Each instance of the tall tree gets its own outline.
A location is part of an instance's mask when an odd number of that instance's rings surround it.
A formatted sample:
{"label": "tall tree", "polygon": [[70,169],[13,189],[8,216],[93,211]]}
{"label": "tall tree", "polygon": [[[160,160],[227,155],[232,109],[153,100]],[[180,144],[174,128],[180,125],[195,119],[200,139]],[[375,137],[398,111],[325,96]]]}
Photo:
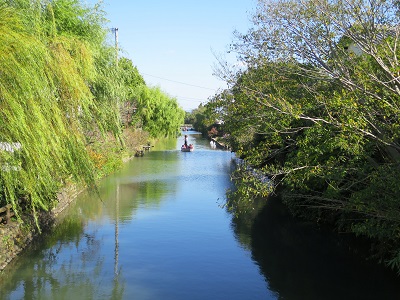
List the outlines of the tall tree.
{"label": "tall tree", "polygon": [[[101,113],[98,98],[94,98],[90,88],[92,82],[96,82],[99,72],[95,63],[102,54],[102,49],[106,48],[102,13],[95,8],[91,9],[83,7],[78,1],[19,1],[0,1],[0,71],[2,75],[0,79],[0,136],[3,147],[0,152],[0,202],[12,203],[16,212],[20,213],[20,207],[16,202],[22,195],[25,200],[24,206],[34,212],[38,210],[51,208],[55,200],[55,194],[66,181],[71,180],[93,184],[93,165],[87,152],[85,135],[86,125],[94,120],[101,123],[113,113],[113,109],[109,107]],[[10,145],[19,145],[12,151],[4,151]],[[96,120],[93,116],[103,116]]]}
{"label": "tall tree", "polygon": [[152,137],[161,137],[176,136],[180,129],[180,125],[182,125],[184,121],[185,112],[178,104],[176,99],[169,96],[163,92],[158,88],[154,88],[145,86],[141,86],[137,91],[138,92],[135,97],[138,103],[138,113],[142,120],[143,128],[149,132]]}
{"label": "tall tree", "polygon": [[370,237],[377,241],[383,254],[381,258],[390,260],[393,265],[400,267],[400,245],[398,237],[400,230],[399,207],[400,191],[398,179],[400,158],[399,103],[399,57],[398,42],[399,30],[394,1],[329,1],[319,0],[297,1],[268,1],[260,0],[253,19],[254,28],[245,34],[236,34],[237,39],[232,45],[232,51],[238,52],[238,58],[246,67],[244,71],[230,73],[221,67],[220,72],[233,86],[229,93],[222,94],[209,104],[210,108],[224,116],[234,149],[254,166],[261,168],[284,185],[285,201],[294,212],[315,220],[335,223],[345,230]]}

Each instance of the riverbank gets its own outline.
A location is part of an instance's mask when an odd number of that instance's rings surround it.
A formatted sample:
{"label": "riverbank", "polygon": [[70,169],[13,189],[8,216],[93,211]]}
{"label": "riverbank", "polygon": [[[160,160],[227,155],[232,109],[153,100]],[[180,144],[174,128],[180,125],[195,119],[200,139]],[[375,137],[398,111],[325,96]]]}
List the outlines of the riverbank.
{"label": "riverbank", "polygon": [[[57,205],[49,211],[41,211],[37,216],[40,229],[37,227],[35,219],[29,214],[22,214],[19,221],[15,218],[6,223],[0,222],[0,272],[4,270],[9,263],[16,257],[36,238],[41,234],[40,230],[45,231],[50,230],[52,226],[56,221],[57,217],[63,210],[67,208],[86,187],[70,184],[61,189],[56,198]],[[143,149],[150,149],[149,144],[150,139],[148,133],[142,130],[133,130],[127,129],[122,133],[126,148],[122,152],[114,153],[110,149],[114,149],[109,144],[119,143],[113,136],[109,136],[107,140],[103,142],[103,149],[99,150],[99,157],[107,159],[97,161],[99,166],[99,178],[106,176],[121,164],[115,163],[117,156],[121,160],[123,164],[135,157],[140,150],[144,155]],[[98,139],[102,138],[99,135]],[[155,140],[150,141],[155,143]]]}
{"label": "riverbank", "polygon": [[211,138],[211,142],[214,142],[216,147],[220,149],[228,150],[230,149],[227,145],[217,138]]}
{"label": "riverbank", "polygon": [[[6,224],[0,222],[0,272],[2,272],[11,261],[15,258],[36,238],[41,234],[37,226],[33,217],[28,215],[22,215],[20,220],[11,220]],[[71,185],[64,187],[57,195],[57,206],[48,212],[44,211],[38,214],[38,221],[41,231],[51,230],[51,228],[56,221],[59,214],[69,206],[86,187],[71,184]],[[122,162],[125,163],[137,156],[137,149],[145,149],[142,147],[148,147],[148,143],[145,146],[136,144],[131,141],[129,145],[133,149],[133,152],[122,159]]]}
{"label": "riverbank", "polygon": [[[8,264],[16,257],[37,237],[41,234],[38,229],[32,216],[23,215],[21,217],[21,221],[16,220],[12,220],[6,224],[0,224],[0,234],[1,238],[0,249],[0,271],[3,271]],[[38,217],[39,225],[42,231],[49,230],[59,214],[73,202],[76,198],[85,188],[72,185],[64,188],[57,196],[58,205],[55,208],[48,212],[41,212]]]}
{"label": "riverbank", "polygon": [[[63,296],[73,299],[142,299],[147,298],[184,300],[195,294],[202,299],[211,299],[216,296],[233,300],[245,298],[257,299],[266,298],[268,291],[265,281],[252,260],[246,247],[242,247],[231,227],[231,216],[218,205],[230,184],[229,177],[232,155],[229,151],[215,151],[210,148],[209,141],[196,133],[188,137],[198,150],[189,155],[181,153],[179,147],[182,139],[174,137],[157,142],[154,148],[142,158],[134,158],[121,169],[98,183],[98,194],[83,192],[57,219],[57,224],[49,234],[43,234],[6,268],[0,278],[0,297],[13,299],[21,296],[31,299],[39,297],[53,299]],[[224,274],[233,274],[226,278],[227,284],[220,283]],[[202,193],[190,193],[201,188]],[[152,271],[143,273],[143,269]]]}

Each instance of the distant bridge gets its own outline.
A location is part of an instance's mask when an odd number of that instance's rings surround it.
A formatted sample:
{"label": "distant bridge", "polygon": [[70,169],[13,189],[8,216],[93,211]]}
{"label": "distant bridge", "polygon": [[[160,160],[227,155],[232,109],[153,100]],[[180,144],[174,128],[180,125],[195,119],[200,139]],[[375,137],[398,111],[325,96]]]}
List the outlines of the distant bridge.
{"label": "distant bridge", "polygon": [[193,130],[193,125],[191,124],[184,124],[180,126],[180,128],[182,131]]}

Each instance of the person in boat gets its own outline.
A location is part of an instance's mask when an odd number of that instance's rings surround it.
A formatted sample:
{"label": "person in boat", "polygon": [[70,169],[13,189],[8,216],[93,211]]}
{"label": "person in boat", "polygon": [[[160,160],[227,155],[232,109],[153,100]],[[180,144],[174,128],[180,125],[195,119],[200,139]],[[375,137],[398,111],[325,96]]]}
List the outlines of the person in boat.
{"label": "person in boat", "polygon": [[187,148],[188,148],[188,135],[185,135],[184,138],[184,147]]}

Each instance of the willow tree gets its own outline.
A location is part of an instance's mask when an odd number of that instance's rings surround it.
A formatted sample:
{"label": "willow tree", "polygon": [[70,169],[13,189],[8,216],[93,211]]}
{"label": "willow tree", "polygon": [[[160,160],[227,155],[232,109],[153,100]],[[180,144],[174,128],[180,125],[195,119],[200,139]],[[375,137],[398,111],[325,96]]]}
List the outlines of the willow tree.
{"label": "willow tree", "polygon": [[140,116],[143,129],[149,132],[152,137],[161,137],[176,136],[180,129],[180,125],[182,125],[184,121],[185,112],[178,104],[176,99],[171,97],[156,87],[149,87],[142,85],[136,92],[135,99],[137,99],[138,109],[138,115]]}
{"label": "willow tree", "polygon": [[234,148],[252,164],[279,181],[284,187],[284,199],[293,212],[320,222],[330,222],[345,230],[374,239],[381,259],[389,261],[393,266],[400,267],[399,170],[400,157],[399,114],[399,62],[398,37],[400,32],[395,8],[397,1],[329,1],[319,0],[297,1],[268,1],[260,0],[253,18],[254,28],[245,34],[237,34],[232,49],[247,69],[237,73],[230,73],[223,68],[219,70],[232,86],[230,93],[217,97],[209,106],[224,115],[230,132]]}
{"label": "willow tree", "polygon": [[[101,11],[84,7],[77,1],[70,0],[48,1],[1,1],[0,6],[0,99],[0,136],[2,145],[20,145],[16,151],[0,151],[0,203],[12,203],[18,215],[22,206],[33,212],[35,217],[38,210],[47,210],[54,204],[56,191],[67,181],[84,182],[89,185],[93,183],[93,166],[86,150],[85,129],[90,122],[96,121],[100,124],[106,120],[119,118],[109,116],[116,113],[110,107],[104,108],[94,97],[89,87],[98,79],[99,71],[96,67],[95,61],[101,57],[104,46],[105,31],[102,26],[103,19]],[[24,199],[24,203],[18,206],[17,199]],[[94,119],[94,115],[103,117]]]}

